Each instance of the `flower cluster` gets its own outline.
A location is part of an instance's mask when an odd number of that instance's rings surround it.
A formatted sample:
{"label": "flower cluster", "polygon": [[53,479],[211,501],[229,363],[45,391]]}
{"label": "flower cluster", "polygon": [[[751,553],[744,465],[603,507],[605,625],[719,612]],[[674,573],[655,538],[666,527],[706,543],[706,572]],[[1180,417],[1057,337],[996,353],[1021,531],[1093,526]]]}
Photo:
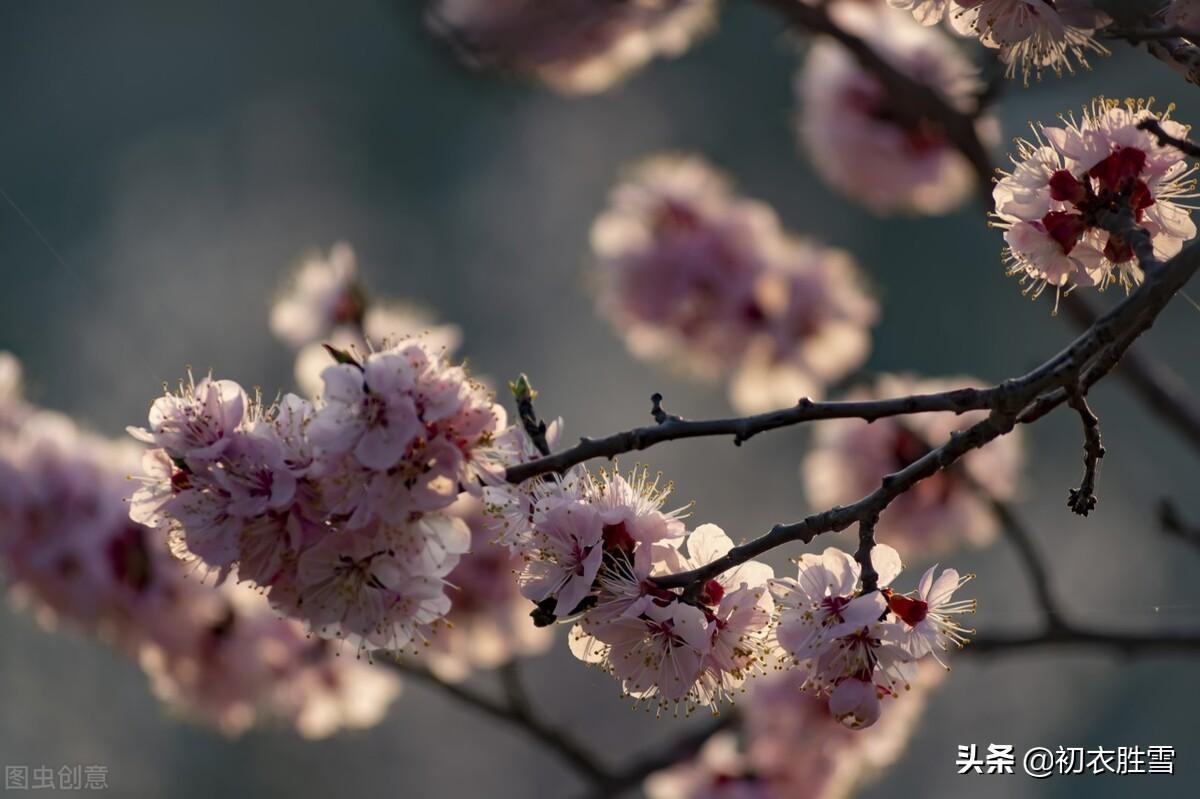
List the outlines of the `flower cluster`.
{"label": "flower cluster", "polygon": [[452,42],[465,60],[476,66],[501,69],[536,78],[567,94],[586,94],[604,91],[656,57],[680,55],[710,27],[715,16],[716,0],[557,0],[551,3],[540,0],[433,0],[427,16],[432,29]]}
{"label": "flower cluster", "polygon": [[[811,48],[795,85],[804,112],[798,118],[799,133],[814,167],[828,184],[878,214],[905,212],[933,215],[947,213],[965,202],[976,183],[971,165],[952,143],[941,124],[913,113],[849,52],[834,41],[818,40]],[[895,69],[938,92],[959,110],[970,111],[980,87],[976,69],[947,36],[935,29],[920,27],[904,14],[884,7],[841,3],[830,8],[840,25],[860,36]],[[996,125],[989,116],[977,121],[977,131],[986,141],[995,138]]]}
{"label": "flower cluster", "polygon": [[1057,75],[1074,71],[1072,61],[1087,68],[1086,53],[1107,55],[1109,51],[1093,38],[1096,31],[1112,21],[1092,0],[887,0],[891,6],[912,12],[917,21],[925,25],[934,25],[947,16],[953,29],[961,35],[978,38],[986,47],[998,50],[1001,61],[1007,65],[1006,77],[1012,78],[1019,69],[1027,83],[1031,74],[1041,75],[1043,69],[1050,69]]}
{"label": "flower cluster", "polygon": [[288,289],[279,296],[272,308],[270,318],[272,333],[297,350],[294,372],[296,381],[304,395],[314,398],[322,390],[321,374],[330,362],[326,344],[344,352],[363,354],[383,348],[392,342],[420,335],[432,349],[452,353],[460,344],[462,332],[454,325],[435,325],[431,314],[415,306],[375,302],[359,280],[356,255],[348,243],[340,242],[332,247],[327,257],[314,256],[305,261],[291,278]]}
{"label": "flower cluster", "polygon": [[804,554],[798,561],[798,576],[773,580],[770,587],[780,611],[776,631],[778,646],[804,677],[803,687],[817,696],[827,697],[829,713],[849,729],[868,728],[880,718],[883,698],[895,698],[911,688],[918,661],[927,655],[943,664],[940,653],[965,644],[968,631],[957,622],[958,615],[975,612],[975,600],[953,600],[953,593],[973,575],[961,576],[951,568],[937,575],[935,565],[924,573],[915,592],[903,595],[890,587],[902,569],[897,551],[879,543],[871,550],[871,563],[877,575],[877,589],[866,591],[861,583],[861,565],[847,553],[832,547],[819,554]]}
{"label": "flower cluster", "polygon": [[850,730],[832,717],[825,702],[800,688],[795,672],[783,672],[754,682],[742,707],[741,747],[734,733],[722,732],[709,739],[694,758],[648,776],[643,786],[649,799],[844,799],[902,756],[931,690],[941,681],[944,671],[927,661],[922,665],[912,683],[912,689],[894,701],[889,713],[868,730]]}
{"label": "flower cluster", "polygon": [[735,195],[724,178],[698,158],[657,157],[639,166],[612,192],[610,208],[598,218],[592,230],[600,308],[637,356],[668,361],[707,379],[731,377],[730,394],[736,407],[748,412],[792,404],[804,395],[820,395],[825,384],[839,379],[864,361],[870,346],[868,327],[876,320],[876,305],[862,290],[856,269],[848,254],[789,236],[767,205]]}
{"label": "flower cluster", "polygon": [[0,461],[0,563],[15,601],[31,606],[42,623],[65,625],[100,637],[143,665],[157,694],[174,709],[234,734],[261,720],[285,721],[307,737],[322,737],[344,727],[366,727],[378,722],[400,687],[394,676],[336,656],[326,642],[309,638],[300,624],[279,618],[259,593],[230,584],[217,588],[189,578],[186,567],[170,555],[161,536],[128,518],[126,500],[131,486],[124,477],[137,452],[80,430],[67,418],[26,404],[15,391],[16,361],[0,353]]}
{"label": "flower cluster", "polygon": [[1129,289],[1143,278],[1130,237],[1110,229],[1112,221],[1125,211],[1151,240],[1155,256],[1166,259],[1178,253],[1183,243],[1197,235],[1189,207],[1179,201],[1193,196],[1195,167],[1188,165],[1179,149],[1159,144],[1155,136],[1137,127],[1139,122],[1153,118],[1171,135],[1185,137],[1189,128],[1168,118],[1170,109],[1161,114],[1152,110],[1150,102],[1130,100],[1123,104],[1100,98],[1084,109],[1080,118],[1064,117],[1062,127],[1034,126],[1034,141],[1019,140],[1013,171],[1004,175],[994,188],[996,226],[1004,230],[1009,273],[1018,275],[1035,297],[1050,285],[1060,292],[1079,286],[1105,287],[1114,281]]}
{"label": "flower cluster", "polygon": [[[881,539],[890,542],[903,556],[940,554],[966,542],[978,547],[991,543],[999,528],[989,503],[975,487],[984,489],[987,496],[1003,500],[1011,499],[1015,493],[1022,448],[1017,430],[963,456],[956,469],[939,471],[896,498],[879,517],[876,529]],[[807,500],[812,507],[821,508],[850,504],[876,489],[885,476],[902,470],[956,433],[987,417],[984,410],[958,414],[947,412],[880,419],[870,423],[860,419],[842,419],[817,422],[813,445],[803,463],[801,474]],[[927,393],[981,385],[976,379],[965,377],[919,380],[905,375],[881,375],[871,387],[859,387],[848,393],[847,400],[867,400]]]}
{"label": "flower cluster", "polygon": [[766,655],[773,604],[767,588],[773,570],[753,561],[724,572],[691,594],[659,587],[652,577],[704,565],[728,553],[733,543],[716,525],[706,524],[689,533],[682,519],[684,509],[663,511],[671,487],[662,488],[643,468],[626,475],[604,472],[594,475],[578,467],[563,477],[544,481],[531,488],[498,486],[484,490],[491,508],[505,529],[500,539],[527,562],[520,578],[522,593],[537,604],[542,621],[574,620],[569,643],[576,656],[615,675],[627,696],[658,711],[713,706],[739,688],[750,674],[761,667]]}
{"label": "flower cluster", "polygon": [[424,639],[451,607],[445,579],[472,543],[466,524],[445,512],[483,466],[485,451],[503,425],[504,413],[486,390],[420,340],[408,340],[357,361],[344,357],[323,372],[324,394],[315,405],[292,394],[269,408],[227,380],[189,381],[152,404],[148,429],[130,428],[135,437],[154,446],[144,457],[144,485],[134,494],[130,515],[135,521],[168,529],[174,551],[224,580],[236,567],[237,577],[264,589],[273,607],[305,622],[318,637],[347,639],[361,649],[401,649]]}

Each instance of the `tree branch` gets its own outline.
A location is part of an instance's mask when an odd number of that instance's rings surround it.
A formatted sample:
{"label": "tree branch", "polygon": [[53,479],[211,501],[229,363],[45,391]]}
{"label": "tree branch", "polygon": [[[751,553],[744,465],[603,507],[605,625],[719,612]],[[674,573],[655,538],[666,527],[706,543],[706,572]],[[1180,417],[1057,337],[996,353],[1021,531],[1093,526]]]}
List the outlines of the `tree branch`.
{"label": "tree branch", "polygon": [[[1124,354],[1115,372],[1156,417],[1172,427],[1188,441],[1195,450],[1200,451],[1200,407],[1179,375],[1160,361],[1143,355],[1138,348],[1132,348]],[[1097,320],[1098,314],[1080,291],[1075,291],[1064,297],[1060,306],[1078,329],[1087,329]]]}
{"label": "tree branch", "polygon": [[662,746],[643,755],[613,775],[607,782],[588,795],[589,799],[605,799],[616,796],[639,785],[650,774],[666,769],[693,756],[710,737],[741,722],[736,710],[732,708],[718,716]]}
{"label": "tree branch", "polygon": [[1192,157],[1200,158],[1200,146],[1188,140],[1175,137],[1165,132],[1157,119],[1149,118],[1138,123],[1137,127],[1153,134],[1156,138],[1159,145],[1164,146],[1169,145]]}
{"label": "tree branch", "polygon": [[540,743],[589,782],[598,787],[606,785],[613,776],[581,745],[562,730],[551,726],[535,715],[521,688],[517,696],[512,696],[511,675],[505,680],[509,703],[498,702],[458,684],[444,681],[422,666],[400,660],[392,660],[380,658],[381,662],[405,675],[416,679],[452,698],[508,725],[513,726]]}
{"label": "tree branch", "polygon": [[1067,403],[1074,409],[1081,419],[1084,435],[1084,474],[1079,488],[1070,490],[1068,505],[1076,514],[1086,516],[1094,509],[1097,502],[1095,491],[1099,461],[1106,454],[1101,442],[1099,419],[1091,410],[1082,392],[1075,386],[1066,386]]}

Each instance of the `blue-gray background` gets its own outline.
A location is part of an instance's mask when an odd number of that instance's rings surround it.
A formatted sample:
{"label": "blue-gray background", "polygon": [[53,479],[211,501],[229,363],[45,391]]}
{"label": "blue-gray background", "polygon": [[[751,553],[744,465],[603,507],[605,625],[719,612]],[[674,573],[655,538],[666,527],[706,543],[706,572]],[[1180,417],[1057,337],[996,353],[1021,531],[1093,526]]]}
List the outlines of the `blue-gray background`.
{"label": "blue-gray background", "polygon": [[[48,1],[0,6],[0,184],[62,255],[61,266],[12,208],[0,202],[0,345],[23,358],[34,398],[112,435],[143,419],[149,398],[190,364],[272,392],[290,385],[290,354],[268,334],[264,313],[285,269],[306,251],[344,238],[355,245],[370,288],[426,304],[465,329],[465,352],[477,371],[502,379],[527,370],[542,390],[542,411],[566,416],[570,435],[603,433],[646,420],[650,392],[661,389],[675,410],[693,417],[727,412],[721,390],[692,386],[632,360],[593,309],[584,277],[588,228],[618,170],[628,160],[662,149],[699,151],[733,173],[746,193],[773,202],[788,226],[851,249],[871,275],[885,306],[870,368],[1001,379],[1032,365],[1068,340],[1068,326],[1021,296],[999,265],[1000,238],[971,210],[939,220],[876,219],[829,193],[797,154],[791,132],[793,51],[770,16],[741,2],[727,8],[720,31],[680,61],[659,62],[617,92],[571,101],[530,86],[463,71],[424,33],[416,3],[97,3]],[[569,795],[574,778],[520,737],[411,684],[382,726],[315,744],[267,730],[232,741],[166,717],[136,668],[93,642],[41,631],[28,616],[0,610],[0,760],[7,764],[107,763],[115,796],[326,796],[338,791],[414,797]],[[1180,657],[1129,661],[1091,654],[1048,652],[958,661],[901,764],[867,795],[975,796],[1180,795],[1196,777],[1196,661]],[[1020,507],[1054,565],[1055,587],[1079,622],[1136,627],[1200,625],[1194,587],[1200,554],[1160,535],[1148,510],[1161,494],[1177,495],[1197,514],[1195,457],[1114,383],[1095,392],[1107,444],[1100,511],[1086,521],[1068,513],[1063,501],[1080,468],[1078,421],[1061,414],[1036,427]],[[695,515],[745,537],[806,512],[795,475],[806,436],[791,432],[764,437],[739,450],[714,440],[654,449],[645,460],[674,478],[682,500],[698,498]],[[956,743],[1031,745],[1172,744],[1180,751],[1180,776],[1053,779],[954,776]],[[540,704],[615,760],[676,732],[685,723],[631,714],[608,679],[558,652],[529,664]],[[1002,114],[1006,139],[1099,93],[1178,100],[1183,121],[1200,119],[1197,92],[1147,56],[1122,48],[1092,73],[1011,90]],[[956,567],[978,572],[979,628],[1014,630],[1036,623],[1025,582],[1006,546],[954,556]],[[1177,302],[1142,343],[1200,383],[1194,347],[1200,311]]]}

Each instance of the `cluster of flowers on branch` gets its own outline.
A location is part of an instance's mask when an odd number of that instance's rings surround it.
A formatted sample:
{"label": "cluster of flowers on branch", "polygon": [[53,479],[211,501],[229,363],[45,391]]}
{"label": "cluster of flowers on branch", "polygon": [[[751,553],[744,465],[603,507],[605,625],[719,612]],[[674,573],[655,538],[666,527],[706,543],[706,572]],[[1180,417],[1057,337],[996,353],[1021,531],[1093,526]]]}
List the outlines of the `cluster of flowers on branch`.
{"label": "cluster of flowers on branch", "polygon": [[485,498],[503,526],[500,540],[527,561],[520,578],[524,595],[536,603],[543,622],[571,620],[570,647],[577,657],[610,673],[621,682],[624,693],[655,712],[688,712],[732,699],[750,678],[773,662],[785,662],[801,672],[803,688],[827,700],[832,715],[853,729],[873,725],[880,715],[882,698],[899,696],[908,690],[918,660],[964,643],[966,630],[955,621],[957,614],[974,611],[974,602],[951,599],[962,581],[953,570],[926,572],[915,594],[902,594],[889,587],[900,571],[900,556],[887,545],[875,545],[872,556],[878,587],[861,585],[859,563],[837,548],[800,558],[798,577],[776,579],[770,566],[750,559],[685,588],[663,588],[655,578],[700,568],[725,557],[733,548],[732,540],[715,524],[703,524],[688,532],[680,510],[663,511],[670,490],[642,469],[624,475],[575,467],[569,473],[529,485],[496,484],[485,489]]}
{"label": "cluster of flowers on branch", "polygon": [[[428,348],[450,355],[460,344],[461,332],[456,325],[433,323],[433,314],[410,303],[381,300],[364,286],[352,247],[338,242],[325,257],[313,256],[302,264],[272,309],[272,328],[278,337],[296,349],[295,376],[300,389],[313,400],[321,393],[323,371],[330,365],[329,347],[359,357],[386,347],[388,342],[419,336]],[[457,681],[466,678],[474,668],[492,669],[518,656],[541,654],[553,643],[552,628],[535,626],[528,614],[528,604],[519,593],[513,574],[520,571],[522,562],[496,543],[496,523],[477,498],[465,492],[440,512],[463,522],[470,532],[472,544],[445,578],[453,605],[423,654],[428,667],[444,680]],[[498,437],[497,442],[515,440],[512,433]],[[356,310],[351,315],[342,311],[349,306]]]}
{"label": "cluster of flowers on branch", "polygon": [[236,568],[237,576],[265,590],[272,606],[303,622],[319,637],[347,639],[363,650],[400,650],[423,641],[450,609],[446,578],[470,546],[470,532],[463,521],[444,512],[477,477],[483,454],[503,425],[504,413],[483,387],[420,340],[408,340],[357,361],[344,352],[323,372],[324,394],[315,404],[291,394],[268,406],[231,381],[206,378],[154,401],[148,428],[130,428],[135,437],[154,446],[144,457],[144,484],[132,497],[131,516],[136,521],[168,530],[174,551],[224,580]]}
{"label": "cluster of flowers on branch", "polygon": [[938,576],[934,565],[923,574],[916,591],[905,595],[889,587],[901,571],[900,557],[893,548],[878,543],[870,552],[878,588],[870,589],[863,584],[860,564],[851,556],[831,546],[821,554],[805,554],[798,559],[798,577],[775,580],[770,587],[781,610],[776,635],[780,649],[805,676],[804,686],[818,696],[827,696],[830,714],[845,726],[855,729],[871,726],[880,718],[883,699],[898,697],[911,688],[919,660],[927,656],[944,665],[940,654],[966,643],[969,630],[960,625],[958,615],[975,612],[975,600],[953,600],[953,593],[970,578],[948,568]]}
{"label": "cluster of flowers on branch", "polygon": [[199,581],[169,551],[162,535],[128,518],[126,473],[137,460],[136,448],[86,433],[63,415],[36,408],[20,397],[17,360],[0,352],[0,563],[15,602],[29,606],[46,626],[60,625],[98,636],[142,664],[156,694],[174,710],[234,734],[260,721],[282,721],[310,738],[328,735],[341,728],[370,726],[380,721],[400,687],[395,676],[337,656],[328,642],[308,637],[300,624],[280,617],[257,592],[230,583],[218,588]]}
{"label": "cluster of flowers on branch", "polygon": [[612,191],[610,206],[595,222],[592,233],[600,307],[636,355],[677,364],[709,380],[729,376],[732,403],[744,411],[766,410],[793,402],[800,396],[822,394],[824,386],[845,376],[866,358],[870,344],[868,329],[878,315],[875,302],[863,291],[857,268],[846,253],[788,234],[769,205],[735,195],[725,178],[698,158],[664,156],[645,161]]}
{"label": "cluster of flowers on branch", "polygon": [[1195,237],[1197,230],[1185,201],[1195,196],[1195,167],[1188,164],[1179,149],[1159,143],[1153,134],[1139,128],[1140,121],[1155,120],[1168,134],[1185,138],[1189,128],[1169,118],[1170,108],[1161,114],[1152,110],[1150,101],[1128,100],[1124,104],[1100,98],[1084,109],[1080,118],[1063,117],[1061,127],[1034,125],[1035,141],[1019,140],[1012,173],[1005,173],[994,189],[996,225],[1004,231],[1010,274],[1017,274],[1035,296],[1051,285],[1060,291],[1088,285],[1102,289],[1115,282],[1128,289],[1143,279],[1131,232],[1113,232],[1112,225],[1122,211],[1132,215],[1132,222],[1152,241],[1154,257],[1167,259],[1179,252],[1184,242]]}

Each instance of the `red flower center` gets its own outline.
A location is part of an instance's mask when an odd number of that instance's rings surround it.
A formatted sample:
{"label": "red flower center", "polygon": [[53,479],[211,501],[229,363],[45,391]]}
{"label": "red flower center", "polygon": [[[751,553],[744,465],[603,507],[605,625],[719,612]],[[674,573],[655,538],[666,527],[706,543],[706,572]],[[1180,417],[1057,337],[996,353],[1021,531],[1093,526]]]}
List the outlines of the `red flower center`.
{"label": "red flower center", "polygon": [[909,626],[914,626],[926,618],[928,613],[928,604],[924,601],[910,598],[893,592],[888,598],[888,603],[891,610]]}

